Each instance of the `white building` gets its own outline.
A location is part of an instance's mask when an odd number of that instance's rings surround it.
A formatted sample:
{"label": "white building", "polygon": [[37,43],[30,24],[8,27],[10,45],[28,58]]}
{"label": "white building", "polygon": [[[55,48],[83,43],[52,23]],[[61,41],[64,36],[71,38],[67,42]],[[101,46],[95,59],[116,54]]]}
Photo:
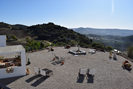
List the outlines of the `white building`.
{"label": "white building", "polygon": [[6,45],[6,35],[0,35],[0,47],[5,47]]}
{"label": "white building", "polygon": [[[19,66],[12,66],[13,68],[13,72],[11,73],[12,72],[8,73],[7,73],[6,69],[9,67],[5,68],[0,68],[0,79],[5,78],[13,77],[17,76],[21,76],[26,75],[26,61],[25,50],[22,45],[16,45],[14,46],[10,46],[0,47],[0,55],[5,55],[10,56],[10,54],[16,54],[20,53],[19,54],[21,57],[21,65]],[[15,57],[16,55],[13,56]],[[0,66],[2,66],[1,64]],[[3,63],[4,65],[4,62]]]}

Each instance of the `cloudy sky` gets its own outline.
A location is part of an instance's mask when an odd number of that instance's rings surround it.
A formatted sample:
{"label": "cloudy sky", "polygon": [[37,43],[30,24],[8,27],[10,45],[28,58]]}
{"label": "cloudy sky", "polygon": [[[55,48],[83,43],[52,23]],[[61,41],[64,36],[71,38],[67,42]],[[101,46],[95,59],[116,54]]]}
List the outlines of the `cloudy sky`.
{"label": "cloudy sky", "polygon": [[116,28],[133,30],[133,0],[0,0],[0,22],[3,22],[11,24],[22,24],[30,26],[30,25],[41,24],[45,23],[52,22],[58,25],[64,26],[68,28],[88,27],[97,28]]}

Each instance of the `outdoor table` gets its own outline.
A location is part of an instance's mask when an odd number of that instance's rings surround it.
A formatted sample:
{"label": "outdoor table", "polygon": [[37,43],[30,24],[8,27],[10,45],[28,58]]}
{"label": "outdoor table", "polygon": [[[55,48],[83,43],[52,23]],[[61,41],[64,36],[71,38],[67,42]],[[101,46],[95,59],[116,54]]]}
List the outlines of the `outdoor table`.
{"label": "outdoor table", "polygon": [[53,71],[46,68],[45,69],[41,69],[45,71],[47,76],[49,76],[53,74]]}

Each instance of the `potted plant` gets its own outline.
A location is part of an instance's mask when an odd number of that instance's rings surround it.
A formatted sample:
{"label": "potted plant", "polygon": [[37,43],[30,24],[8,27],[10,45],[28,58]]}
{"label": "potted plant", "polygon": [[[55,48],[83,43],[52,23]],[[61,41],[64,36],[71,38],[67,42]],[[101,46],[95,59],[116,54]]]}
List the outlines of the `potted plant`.
{"label": "potted plant", "polygon": [[21,56],[18,55],[15,59],[16,62],[20,62],[21,60]]}
{"label": "potted plant", "polygon": [[127,65],[126,63],[126,68],[129,69],[130,69],[131,65],[129,62]]}
{"label": "potted plant", "polygon": [[110,51],[110,57],[112,57],[112,51]]}
{"label": "potted plant", "polygon": [[0,62],[2,63],[4,59],[4,57],[2,56],[0,56]]}
{"label": "potted plant", "polygon": [[26,70],[26,74],[29,75],[30,73],[29,69],[28,68],[27,66]]}

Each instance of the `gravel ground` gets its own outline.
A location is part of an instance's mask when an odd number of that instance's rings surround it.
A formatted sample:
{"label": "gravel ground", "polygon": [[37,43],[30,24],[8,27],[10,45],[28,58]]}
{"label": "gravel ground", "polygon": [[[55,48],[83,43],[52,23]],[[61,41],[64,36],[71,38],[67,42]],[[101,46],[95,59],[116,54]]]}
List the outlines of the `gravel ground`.
{"label": "gravel ground", "polygon": [[[18,77],[10,78],[6,79],[2,79],[1,78],[0,83],[4,84],[12,89],[133,89],[133,70],[129,71],[125,69],[122,68],[122,62],[126,60],[126,59],[122,57],[117,55],[117,60],[109,59],[109,53],[107,52],[96,52],[96,54],[88,54],[88,53],[85,55],[74,56],[71,54],[67,52],[70,50],[77,49],[77,47],[73,47],[69,49],[64,49],[64,47],[54,47],[54,49],[55,51],[48,52],[48,50],[45,50],[27,54],[27,58],[30,58],[31,64],[27,66],[30,70],[31,74],[29,75]],[[34,71],[34,67],[37,67],[41,69],[47,68],[53,71],[53,75],[49,76],[51,77],[36,76]],[[95,77],[90,76],[88,75],[85,77],[80,76],[78,75],[80,67],[81,68],[87,68],[92,69],[90,68],[96,69]],[[54,53],[60,57],[65,57],[66,59],[64,65],[58,64],[54,64],[54,61],[52,61],[54,56],[52,53]],[[89,51],[88,48],[81,48],[81,50],[83,50],[87,52]],[[130,62],[132,66],[133,66],[133,63],[131,62]],[[88,77],[89,79],[86,78]]]}

